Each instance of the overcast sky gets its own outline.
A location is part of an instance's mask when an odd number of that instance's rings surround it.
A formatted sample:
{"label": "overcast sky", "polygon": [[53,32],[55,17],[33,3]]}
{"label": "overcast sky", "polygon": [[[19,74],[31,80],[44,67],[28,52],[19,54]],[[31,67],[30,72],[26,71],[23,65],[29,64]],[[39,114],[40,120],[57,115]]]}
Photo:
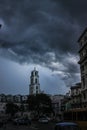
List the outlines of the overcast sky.
{"label": "overcast sky", "polygon": [[65,94],[68,90],[71,85],[76,83],[80,81],[80,72],[78,63],[79,57],[78,53],[79,47],[77,41],[83,31],[87,25],[87,1],[85,0],[29,0],[0,0],[0,22],[2,26],[0,30],[0,93],[11,94],[28,94],[29,92],[30,75],[35,66],[39,72],[40,80],[40,85],[42,91],[43,89],[46,93],[53,94]]}

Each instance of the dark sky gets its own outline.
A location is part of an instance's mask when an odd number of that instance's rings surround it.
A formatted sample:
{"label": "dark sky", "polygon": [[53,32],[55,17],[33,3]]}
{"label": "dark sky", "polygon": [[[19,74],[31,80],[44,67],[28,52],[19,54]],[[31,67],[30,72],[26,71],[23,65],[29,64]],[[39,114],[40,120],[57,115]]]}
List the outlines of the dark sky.
{"label": "dark sky", "polygon": [[80,81],[80,74],[78,62],[79,58],[78,51],[79,49],[77,41],[83,31],[87,25],[87,0],[66,0],[68,1],[62,0],[13,0],[15,1],[9,0],[0,0],[0,22],[2,26],[0,30],[0,93],[7,93],[18,94],[16,93],[24,94],[28,94],[29,78],[31,72],[35,66],[39,72],[40,76],[41,89],[45,91],[46,93],[57,94],[66,92],[69,87],[73,84]]}

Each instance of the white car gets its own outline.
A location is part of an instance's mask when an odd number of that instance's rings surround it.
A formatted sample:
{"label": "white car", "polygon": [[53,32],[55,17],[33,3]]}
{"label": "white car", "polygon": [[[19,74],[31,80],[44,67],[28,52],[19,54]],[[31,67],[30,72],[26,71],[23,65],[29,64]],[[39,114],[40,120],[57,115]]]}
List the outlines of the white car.
{"label": "white car", "polygon": [[40,118],[39,121],[41,123],[48,123],[48,119],[46,118]]}

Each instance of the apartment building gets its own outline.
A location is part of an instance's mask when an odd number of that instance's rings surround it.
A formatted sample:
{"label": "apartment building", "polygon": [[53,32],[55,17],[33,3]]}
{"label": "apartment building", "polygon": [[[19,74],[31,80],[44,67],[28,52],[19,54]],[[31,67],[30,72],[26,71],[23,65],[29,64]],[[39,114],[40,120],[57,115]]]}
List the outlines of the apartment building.
{"label": "apartment building", "polygon": [[78,63],[80,64],[81,76],[81,86],[82,100],[82,107],[87,107],[87,28],[86,28],[80,37],[78,41],[79,45],[79,53],[80,59]]}

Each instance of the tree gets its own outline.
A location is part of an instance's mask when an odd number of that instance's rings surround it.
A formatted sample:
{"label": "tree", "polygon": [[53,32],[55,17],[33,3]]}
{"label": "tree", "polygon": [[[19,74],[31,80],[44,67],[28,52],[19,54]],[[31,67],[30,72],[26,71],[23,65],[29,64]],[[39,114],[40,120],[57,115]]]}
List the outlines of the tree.
{"label": "tree", "polygon": [[38,114],[39,117],[41,114],[47,114],[52,112],[52,105],[51,100],[49,96],[45,94],[38,94],[36,95],[29,95],[28,99],[29,109],[31,111],[36,111],[34,112]]}
{"label": "tree", "polygon": [[14,114],[19,111],[19,107],[15,104],[10,102],[11,103],[7,103],[6,106],[6,112],[7,114],[11,114],[11,116],[12,116],[16,115]]}

